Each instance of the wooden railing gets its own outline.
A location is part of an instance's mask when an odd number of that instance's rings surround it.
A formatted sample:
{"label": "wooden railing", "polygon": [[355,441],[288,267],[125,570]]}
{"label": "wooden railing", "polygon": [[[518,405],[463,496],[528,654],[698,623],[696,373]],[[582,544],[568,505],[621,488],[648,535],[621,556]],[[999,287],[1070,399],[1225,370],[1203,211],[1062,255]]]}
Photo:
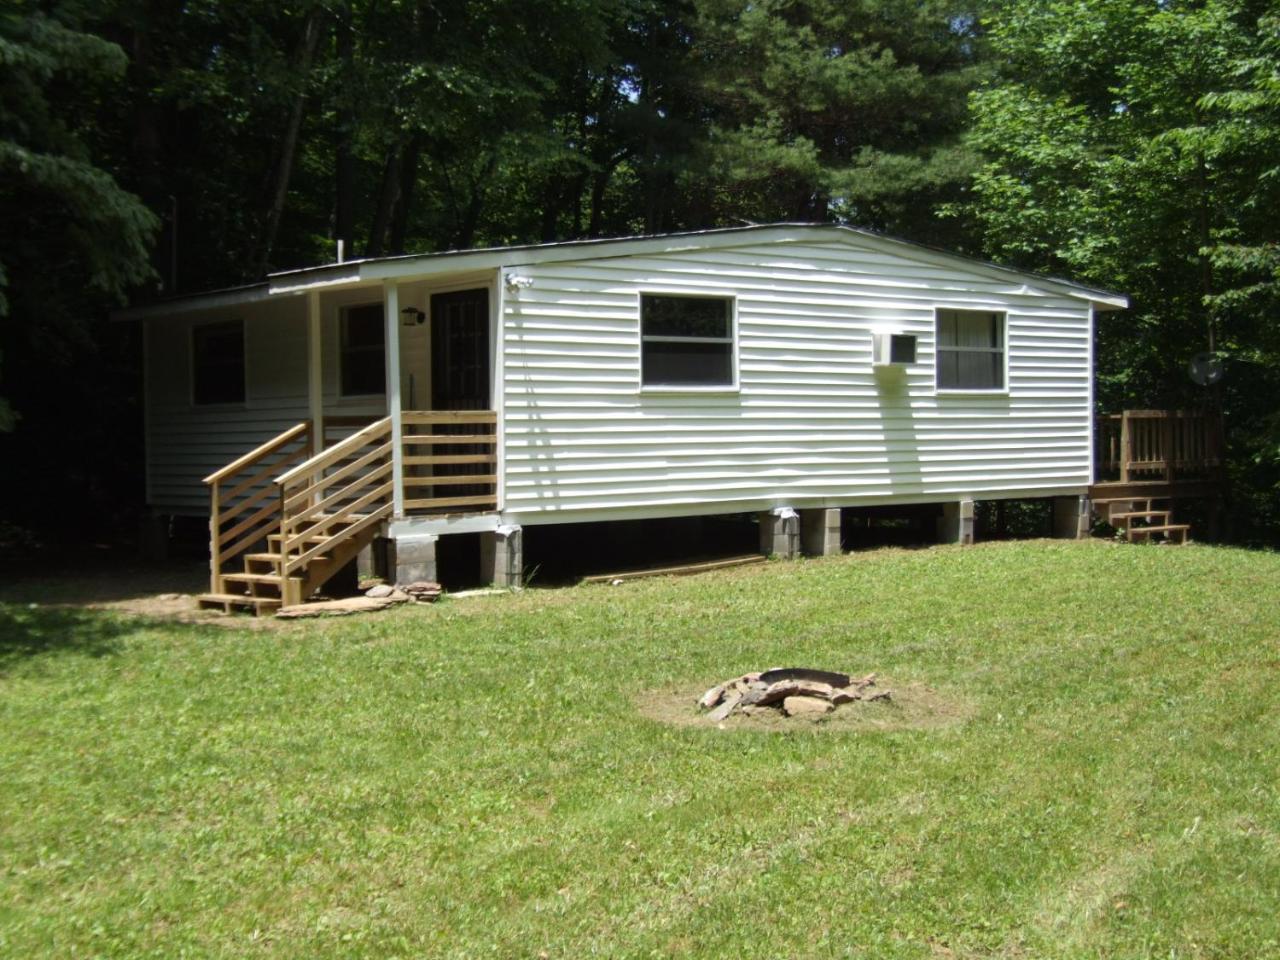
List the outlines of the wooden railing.
{"label": "wooden railing", "polygon": [[[204,479],[211,489],[211,590],[222,594],[225,565],[260,544],[279,539],[279,546],[249,560],[274,562],[277,576],[289,579],[319,557],[336,563],[337,546],[391,517],[394,505],[391,419],[386,417],[369,423],[366,418],[335,417],[324,420],[325,449],[316,451],[317,437],[310,421],[298,424]],[[493,511],[497,508],[496,412],[490,411],[407,411],[402,413],[405,512],[431,515]]]}
{"label": "wooden railing", "polygon": [[275,486],[270,481],[284,470],[312,456],[314,441],[310,421],[292,427],[205,478],[203,482],[210,487],[211,499],[210,534],[211,564],[211,591],[222,592],[221,576],[227,563],[243,554],[275,531],[279,520]]}
{"label": "wooden railing", "polygon": [[496,411],[404,411],[402,415],[404,456],[405,512],[421,513],[485,512],[497,510],[497,490]]}
{"label": "wooden railing", "polygon": [[280,576],[288,577],[340,542],[390,517],[393,501],[391,418],[378,420],[276,478],[275,484],[278,496],[275,506],[280,516]]}
{"label": "wooden railing", "polygon": [[1180,478],[1205,478],[1217,471],[1222,465],[1222,434],[1218,421],[1209,414],[1189,411],[1131,410],[1122,413],[1099,416],[1097,423],[1099,480],[1117,478],[1122,482],[1145,480],[1173,481]]}

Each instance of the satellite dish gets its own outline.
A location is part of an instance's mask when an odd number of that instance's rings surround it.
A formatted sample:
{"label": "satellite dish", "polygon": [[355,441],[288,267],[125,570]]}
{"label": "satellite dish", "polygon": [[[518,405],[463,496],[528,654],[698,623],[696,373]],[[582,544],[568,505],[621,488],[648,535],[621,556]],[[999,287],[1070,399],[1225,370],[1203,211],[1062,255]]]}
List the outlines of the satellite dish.
{"label": "satellite dish", "polygon": [[1188,372],[1192,380],[1197,384],[1203,386],[1211,386],[1222,380],[1225,370],[1222,360],[1211,352],[1201,352],[1192,357],[1188,365]]}

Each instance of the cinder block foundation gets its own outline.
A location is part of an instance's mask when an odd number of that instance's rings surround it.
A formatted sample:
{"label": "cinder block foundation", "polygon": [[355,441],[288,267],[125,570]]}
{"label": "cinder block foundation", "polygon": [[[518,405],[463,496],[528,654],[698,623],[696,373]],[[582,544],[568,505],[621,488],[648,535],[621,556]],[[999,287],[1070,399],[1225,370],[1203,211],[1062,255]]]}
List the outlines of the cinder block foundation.
{"label": "cinder block foundation", "polygon": [[974,502],[971,498],[955,502],[943,503],[943,515],[938,524],[938,538],[941,543],[955,543],[963,545],[972,545],[974,541]]}
{"label": "cinder block foundation", "polygon": [[799,546],[799,518],[795,509],[785,507],[759,513],[760,543],[760,552],[768,556],[790,559],[797,555]]}
{"label": "cinder block foundation", "polygon": [[404,584],[420,581],[438,581],[436,547],[438,536],[431,534],[413,534],[388,540],[386,548],[388,577],[393,583]]}
{"label": "cinder block foundation", "polygon": [[829,509],[800,509],[801,548],[806,555],[815,556],[825,556],[839,554],[841,550],[841,511],[837,508]]}
{"label": "cinder block foundation", "polygon": [[502,525],[492,532],[480,534],[481,580],[502,588],[519,588],[523,585],[522,527],[515,525]]}
{"label": "cinder block foundation", "polygon": [[1087,539],[1091,529],[1091,510],[1089,498],[1086,496],[1054,497],[1053,506],[1053,521],[1054,537],[1064,539]]}

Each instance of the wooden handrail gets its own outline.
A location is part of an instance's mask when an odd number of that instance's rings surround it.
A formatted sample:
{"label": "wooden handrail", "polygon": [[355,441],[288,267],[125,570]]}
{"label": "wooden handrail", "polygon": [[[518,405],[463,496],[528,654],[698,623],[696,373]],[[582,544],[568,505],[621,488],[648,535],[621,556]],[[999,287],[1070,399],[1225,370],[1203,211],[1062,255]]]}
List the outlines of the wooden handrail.
{"label": "wooden handrail", "polygon": [[281,515],[279,573],[286,577],[306,568],[309,562],[330,552],[347,539],[390,516],[393,507],[391,420],[385,417],[364,427],[345,439],[277,477],[275,481]]}
{"label": "wooden handrail", "polygon": [[263,444],[224,467],[204,478],[203,482],[207,485],[220,481],[271,454],[281,447],[304,433],[311,434],[311,423],[307,421],[296,425]]}
{"label": "wooden handrail", "polygon": [[321,452],[276,478],[275,482],[283,488],[299,479],[314,475],[357,450],[390,429],[390,417],[384,417],[331,447]]}
{"label": "wooden handrail", "polygon": [[475,410],[455,411],[427,411],[410,410],[402,412],[402,422],[404,426],[417,425],[450,423],[459,424],[496,424],[496,411],[479,411]]}
{"label": "wooden handrail", "polygon": [[[206,477],[203,482],[210,488],[210,573],[211,593],[222,593],[224,565],[247,551],[277,528],[279,521],[275,504],[267,501],[271,493],[270,478],[283,467],[314,454],[315,440],[311,422],[307,421],[291,427]],[[290,444],[300,444],[290,451]]]}

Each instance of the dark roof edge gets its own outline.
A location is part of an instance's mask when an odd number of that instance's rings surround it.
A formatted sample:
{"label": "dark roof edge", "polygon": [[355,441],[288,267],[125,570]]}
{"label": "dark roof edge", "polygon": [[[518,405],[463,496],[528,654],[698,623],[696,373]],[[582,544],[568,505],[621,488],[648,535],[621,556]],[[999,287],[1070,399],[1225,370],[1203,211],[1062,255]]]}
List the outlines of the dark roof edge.
{"label": "dark roof edge", "polygon": [[[274,272],[263,281],[197,293],[181,294],[113,311],[112,320],[132,320],[165,313],[166,308],[180,306],[187,310],[212,309],[225,305],[251,302],[271,296],[273,281],[321,277],[327,272],[358,271],[361,266],[421,261],[580,247],[586,249],[647,241],[689,238],[792,228],[836,230],[969,264],[1006,274],[1070,289],[1088,298],[1092,295],[1103,301],[1128,301],[1127,295],[1067,279],[1017,268],[878,232],[845,224],[806,222],[782,222],[619,237],[580,239],[544,243],[462,249],[358,259]],[[197,307],[192,302],[198,300],[210,301]]]}

